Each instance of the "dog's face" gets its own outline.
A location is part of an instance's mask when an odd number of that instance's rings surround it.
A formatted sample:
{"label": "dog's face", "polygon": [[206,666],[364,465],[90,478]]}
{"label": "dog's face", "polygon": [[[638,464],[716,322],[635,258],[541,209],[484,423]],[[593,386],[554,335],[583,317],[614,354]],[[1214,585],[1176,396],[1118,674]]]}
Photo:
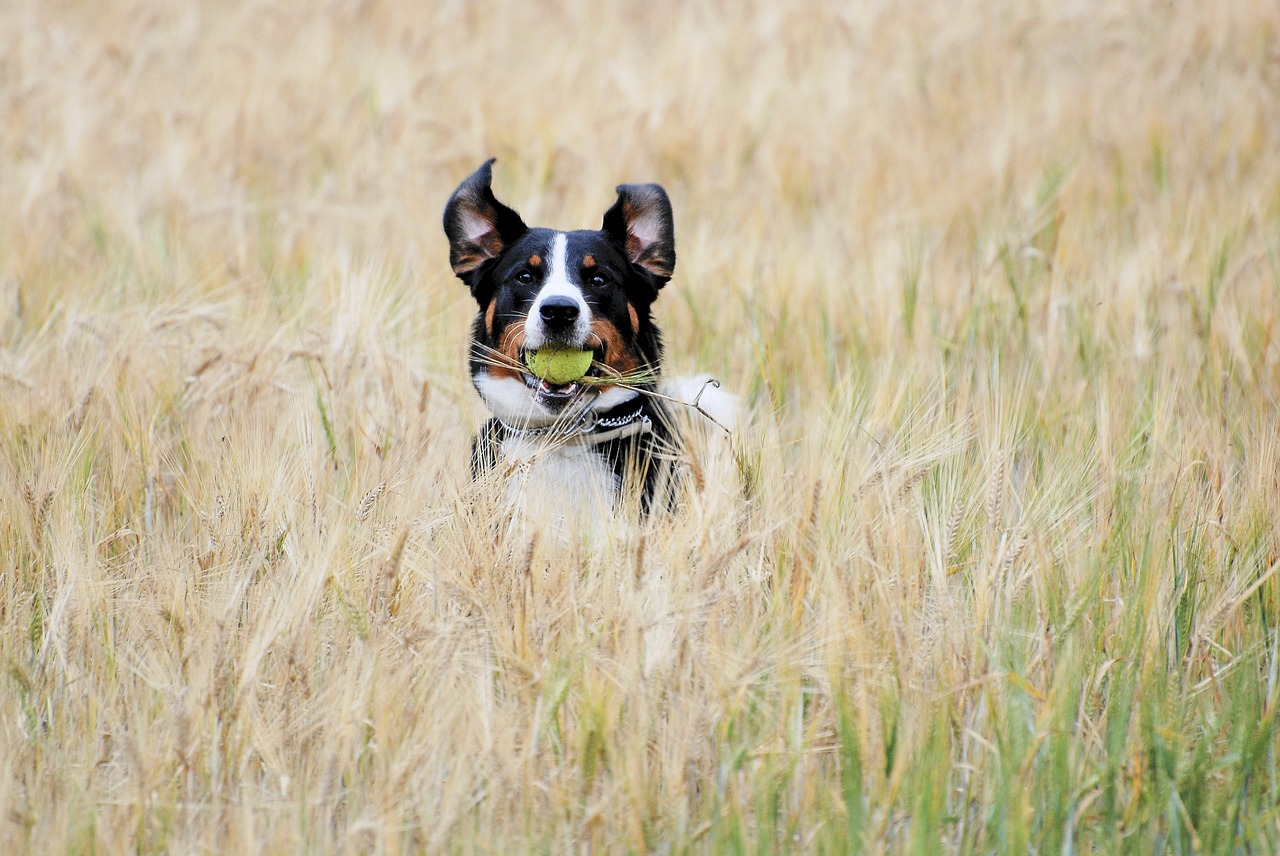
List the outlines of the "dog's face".
{"label": "dog's face", "polygon": [[[526,226],[518,214],[497,200],[491,191],[491,160],[466,179],[451,196],[443,216],[453,270],[467,284],[479,307],[471,346],[470,366],[474,384],[492,412],[505,421],[532,423],[553,421],[571,402],[604,410],[632,397],[651,381],[661,355],[660,336],[650,317],[650,306],[672,274],[675,262],[672,216],[667,194],[657,185],[620,185],[616,202],[605,214],[601,230],[563,232]],[[550,346],[593,351],[594,359],[587,380],[556,385],[532,376],[525,366],[525,352]]]}

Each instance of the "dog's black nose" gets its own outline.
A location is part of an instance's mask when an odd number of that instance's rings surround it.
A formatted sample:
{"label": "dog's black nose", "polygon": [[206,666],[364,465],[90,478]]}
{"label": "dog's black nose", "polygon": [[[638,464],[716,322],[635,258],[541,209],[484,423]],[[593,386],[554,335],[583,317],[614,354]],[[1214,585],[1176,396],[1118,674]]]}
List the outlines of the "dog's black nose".
{"label": "dog's black nose", "polygon": [[576,301],[566,296],[550,296],[543,301],[539,309],[539,313],[546,324],[553,327],[564,327],[570,325],[578,318],[580,310]]}

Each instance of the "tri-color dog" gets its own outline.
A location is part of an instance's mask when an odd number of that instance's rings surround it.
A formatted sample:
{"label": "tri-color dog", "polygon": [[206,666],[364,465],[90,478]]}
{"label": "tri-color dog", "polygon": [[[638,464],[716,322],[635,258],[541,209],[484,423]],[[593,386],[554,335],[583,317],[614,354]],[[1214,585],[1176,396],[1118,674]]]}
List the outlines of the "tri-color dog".
{"label": "tri-color dog", "polygon": [[[472,469],[477,478],[495,470],[522,478],[517,491],[536,489],[540,502],[579,504],[592,501],[612,505],[629,485],[636,486],[643,509],[673,501],[673,466],[683,447],[670,414],[674,402],[690,403],[701,394],[700,409],[727,421],[730,398],[711,389],[705,381],[662,382],[660,372],[663,343],[651,316],[652,303],[673,275],[676,259],[672,212],[666,192],[656,184],[621,185],[598,230],[563,231],[528,227],[516,212],[497,200],[491,190],[491,159],[465,180],[449,199],[443,217],[453,271],[469,288],[478,305],[470,353],[470,372],[475,387],[492,415],[473,442]],[[534,370],[537,354],[578,354],[592,352],[586,374],[570,380]]]}

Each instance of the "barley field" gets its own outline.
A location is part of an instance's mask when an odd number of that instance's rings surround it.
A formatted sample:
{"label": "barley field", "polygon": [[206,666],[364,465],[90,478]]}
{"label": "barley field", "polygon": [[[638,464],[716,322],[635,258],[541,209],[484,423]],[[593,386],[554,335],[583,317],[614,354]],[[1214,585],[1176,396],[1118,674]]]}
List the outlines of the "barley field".
{"label": "barley field", "polygon": [[[691,2],[218,2],[7,0],[0,9],[0,845],[3,853],[464,853],[1273,854],[1280,848],[1280,639],[1280,7],[1271,2],[695,0]],[[488,156],[497,156],[495,192],[533,224],[594,229],[621,181],[659,181],[675,205],[679,265],[656,306],[672,375],[708,371],[741,396],[744,413],[732,438],[711,431],[690,453],[693,486],[681,512],[572,532],[511,522],[497,484],[470,481],[469,438],[484,418],[464,356],[475,303],[450,271],[439,217],[450,191]]]}

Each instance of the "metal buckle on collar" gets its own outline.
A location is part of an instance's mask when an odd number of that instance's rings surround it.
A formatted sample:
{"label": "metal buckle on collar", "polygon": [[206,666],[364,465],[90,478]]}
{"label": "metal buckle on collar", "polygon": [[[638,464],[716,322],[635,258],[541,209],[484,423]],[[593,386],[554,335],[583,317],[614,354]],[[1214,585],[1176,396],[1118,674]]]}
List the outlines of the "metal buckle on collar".
{"label": "metal buckle on collar", "polygon": [[593,408],[585,408],[575,425],[568,433],[571,434],[584,434],[592,432],[600,420]]}

